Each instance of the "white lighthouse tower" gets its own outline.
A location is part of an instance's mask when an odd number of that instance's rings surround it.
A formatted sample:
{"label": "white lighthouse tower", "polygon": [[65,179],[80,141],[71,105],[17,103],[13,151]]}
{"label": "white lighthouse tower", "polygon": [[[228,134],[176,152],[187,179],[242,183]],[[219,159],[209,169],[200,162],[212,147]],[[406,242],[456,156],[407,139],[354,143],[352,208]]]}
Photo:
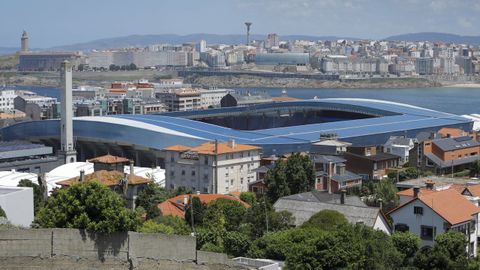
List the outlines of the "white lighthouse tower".
{"label": "white lighthouse tower", "polygon": [[62,86],[61,93],[61,140],[60,156],[63,158],[65,163],[71,163],[76,162],[76,152],[73,140],[73,126],[72,89],[72,67],[69,61],[65,60],[61,65],[61,82]]}

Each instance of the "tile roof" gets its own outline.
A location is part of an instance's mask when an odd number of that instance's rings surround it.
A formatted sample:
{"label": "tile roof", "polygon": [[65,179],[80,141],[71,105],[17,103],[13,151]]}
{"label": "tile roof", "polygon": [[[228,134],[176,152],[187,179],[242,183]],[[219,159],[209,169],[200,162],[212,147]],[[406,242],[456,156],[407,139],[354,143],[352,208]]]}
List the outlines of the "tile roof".
{"label": "tile roof", "polygon": [[215,194],[187,194],[183,195],[180,195],[169,199],[159,204],[158,207],[163,215],[167,216],[168,215],[176,216],[184,219],[185,214],[185,210],[184,199],[185,197],[189,198],[189,196],[198,197],[203,204],[207,204],[218,199],[223,199],[237,201],[239,202],[247,208],[251,207],[250,205],[242,201],[233,195]]}
{"label": "tile roof", "polygon": [[110,164],[121,163],[125,163],[131,161],[128,159],[123,157],[113,156],[114,155],[106,154],[108,155],[101,156],[88,160],[89,162],[96,163],[103,163]]}
{"label": "tile roof", "polygon": [[[97,181],[107,186],[112,186],[119,185],[124,176],[121,172],[117,171],[113,171],[99,170],[101,171],[96,171],[90,174],[85,175],[85,181]],[[129,185],[134,185],[147,184],[153,181],[152,180],[138,176],[129,174],[131,175],[128,175]],[[78,182],[79,184],[80,176],[61,181],[56,184],[63,186],[69,186]]]}
{"label": "tile roof", "polygon": [[468,186],[461,192],[463,193],[464,191],[468,191],[471,195],[476,197],[480,197],[480,184],[475,185]]}
{"label": "tile roof", "polygon": [[476,214],[480,212],[480,208],[476,206],[462,195],[455,189],[446,189],[434,192],[420,193],[418,197],[411,200],[390,211],[389,214],[390,214],[416,200],[419,200],[429,207],[441,217],[452,225],[466,222],[472,219],[472,215]]}
{"label": "tile roof", "polygon": [[[168,147],[163,150],[182,152],[187,151],[197,152],[198,154],[211,155],[215,155],[215,142],[207,142],[194,147],[188,147],[180,145],[176,145]],[[233,153],[252,150],[259,150],[260,147],[250,145],[242,144],[236,144],[233,148],[231,143],[217,143],[217,154],[224,154]]]}

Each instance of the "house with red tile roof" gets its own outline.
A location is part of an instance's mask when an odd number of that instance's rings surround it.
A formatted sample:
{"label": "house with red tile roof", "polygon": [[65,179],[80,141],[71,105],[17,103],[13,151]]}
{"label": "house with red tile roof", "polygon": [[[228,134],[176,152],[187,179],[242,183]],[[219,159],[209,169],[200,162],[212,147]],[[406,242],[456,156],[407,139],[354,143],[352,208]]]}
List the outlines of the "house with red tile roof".
{"label": "house with red tile roof", "polygon": [[[433,246],[436,236],[447,231],[452,230],[460,232],[464,234],[468,242],[467,251],[472,256],[476,256],[477,248],[478,215],[480,208],[478,207],[454,188],[439,190],[414,188],[411,199],[401,204],[388,213],[392,219],[394,231],[409,231],[417,235],[421,238],[421,246]],[[406,191],[402,191],[406,195],[411,195]]]}
{"label": "house with red tile roof", "polygon": [[229,194],[186,194],[184,195],[180,195],[169,199],[159,204],[158,207],[163,215],[166,216],[170,215],[179,217],[184,219],[185,215],[185,210],[186,206],[190,203],[190,198],[195,197],[199,198],[202,204],[208,204],[211,202],[219,199],[236,201],[240,203],[248,209],[250,205],[242,201],[236,196]]}

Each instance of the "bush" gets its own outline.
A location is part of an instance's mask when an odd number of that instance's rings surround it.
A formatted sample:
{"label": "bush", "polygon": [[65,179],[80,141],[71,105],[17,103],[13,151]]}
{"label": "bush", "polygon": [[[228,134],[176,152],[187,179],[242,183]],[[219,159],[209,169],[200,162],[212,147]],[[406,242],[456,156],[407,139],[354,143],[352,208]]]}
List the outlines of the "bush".
{"label": "bush", "polygon": [[348,220],[344,216],[344,215],[334,210],[322,210],[314,215],[301,226],[304,227],[315,227],[324,230],[336,230],[339,226],[347,224]]}
{"label": "bush", "polygon": [[238,232],[232,231],[234,232],[227,232],[223,237],[223,241],[224,249],[226,253],[235,257],[245,256],[250,247],[251,243],[251,242],[248,236],[239,232]]}
{"label": "bush", "polygon": [[147,220],[138,230],[138,232],[143,233],[157,233],[170,234],[174,234],[174,229],[171,227],[167,225],[161,223],[157,223],[151,220]]}
{"label": "bush", "polygon": [[185,220],[175,216],[161,216],[156,218],[153,220],[157,223],[163,224],[170,227],[174,229],[174,234],[181,235],[190,235],[191,231],[191,229],[185,221]]}
{"label": "bush", "polygon": [[246,203],[250,205],[251,206],[255,204],[256,202],[256,194],[253,192],[242,192],[240,195],[240,200],[241,200]]}

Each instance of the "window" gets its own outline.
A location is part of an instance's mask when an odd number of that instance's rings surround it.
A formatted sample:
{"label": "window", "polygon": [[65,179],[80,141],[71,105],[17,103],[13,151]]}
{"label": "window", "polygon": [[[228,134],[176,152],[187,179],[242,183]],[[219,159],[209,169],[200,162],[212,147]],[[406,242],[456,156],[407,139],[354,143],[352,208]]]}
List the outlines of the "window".
{"label": "window", "polygon": [[172,153],[170,160],[171,162],[175,162],[174,154]]}
{"label": "window", "polygon": [[423,215],[423,207],[421,207],[415,206],[414,209],[414,214]]}
{"label": "window", "polygon": [[196,174],[196,172],[195,171],[191,171],[191,176],[195,176]]}
{"label": "window", "polygon": [[408,232],[409,230],[409,226],[405,224],[396,224],[394,229],[396,230],[394,231],[403,232]]}
{"label": "window", "polygon": [[172,176],[172,178],[175,174],[175,172],[174,171],[170,171],[170,176]]}
{"label": "window", "polygon": [[422,225],[421,228],[421,239],[426,240],[433,240],[434,236],[434,234],[435,228],[431,226],[426,226]]}
{"label": "window", "polygon": [[185,174],[185,170],[182,170],[181,175],[184,176]]}
{"label": "window", "polygon": [[207,165],[209,164],[209,161],[208,156],[205,156],[204,160],[204,164]]}

